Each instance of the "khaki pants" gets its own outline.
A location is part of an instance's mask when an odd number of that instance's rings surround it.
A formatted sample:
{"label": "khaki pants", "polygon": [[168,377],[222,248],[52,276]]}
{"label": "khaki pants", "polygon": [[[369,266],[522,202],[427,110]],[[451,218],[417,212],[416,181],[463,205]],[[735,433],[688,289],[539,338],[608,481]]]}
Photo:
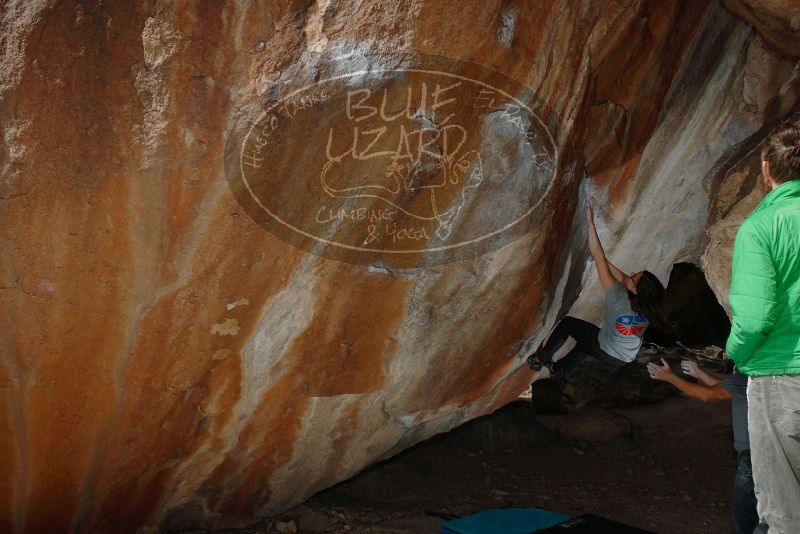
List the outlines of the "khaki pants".
{"label": "khaki pants", "polygon": [[800,375],[751,377],[748,382],[748,419],[753,473],[758,513],[762,523],[766,523],[769,534],[800,534]]}

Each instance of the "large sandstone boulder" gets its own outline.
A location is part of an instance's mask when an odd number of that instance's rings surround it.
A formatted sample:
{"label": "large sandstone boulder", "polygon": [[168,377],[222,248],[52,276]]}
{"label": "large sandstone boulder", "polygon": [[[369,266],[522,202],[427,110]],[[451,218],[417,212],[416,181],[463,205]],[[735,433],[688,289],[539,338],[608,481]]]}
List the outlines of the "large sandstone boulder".
{"label": "large sandstone boulder", "polygon": [[[609,254],[626,271],[647,267],[664,277],[677,261],[700,261],[708,210],[734,149],[753,143],[796,105],[798,72],[791,57],[717,2],[522,2],[379,1],[179,2],[9,0],[0,11],[0,462],[0,530],[12,532],[119,532],[245,525],[261,516],[283,512],[321,490],[422,440],[505,405],[524,390],[531,377],[521,358],[567,310],[593,320],[600,314],[599,290],[587,258],[581,203],[593,197]],[[430,97],[455,79],[452,117],[417,104],[423,84]],[[381,142],[372,143],[390,116],[399,121]],[[368,141],[363,150],[351,150],[347,140]],[[367,88],[372,100],[347,101]]]}

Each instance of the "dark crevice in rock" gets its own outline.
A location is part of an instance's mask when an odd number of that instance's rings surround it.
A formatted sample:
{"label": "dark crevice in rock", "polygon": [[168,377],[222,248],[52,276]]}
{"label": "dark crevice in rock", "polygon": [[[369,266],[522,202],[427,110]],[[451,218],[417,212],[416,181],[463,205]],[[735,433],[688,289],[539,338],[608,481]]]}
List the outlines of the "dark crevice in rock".
{"label": "dark crevice in rock", "polygon": [[[673,266],[666,290],[665,311],[668,317],[677,323],[678,339],[684,344],[697,346],[714,345],[723,347],[730,331],[730,320],[709,285],[702,270],[692,263],[678,263]],[[651,327],[645,334],[644,341],[664,345],[672,344],[676,339]]]}

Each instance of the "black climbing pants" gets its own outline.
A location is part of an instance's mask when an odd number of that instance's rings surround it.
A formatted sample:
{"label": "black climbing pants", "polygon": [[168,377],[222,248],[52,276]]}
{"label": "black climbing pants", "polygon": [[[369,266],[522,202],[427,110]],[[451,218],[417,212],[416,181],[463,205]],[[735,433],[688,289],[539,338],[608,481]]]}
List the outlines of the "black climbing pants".
{"label": "black climbing pants", "polygon": [[606,353],[599,345],[598,341],[599,327],[589,322],[572,317],[567,316],[560,320],[545,344],[537,354],[540,361],[545,364],[551,361],[554,355],[570,336],[576,341],[576,346],[565,356],[554,364],[554,369],[559,376],[575,368],[586,356],[592,357],[612,367],[617,368],[621,367],[627,363]]}

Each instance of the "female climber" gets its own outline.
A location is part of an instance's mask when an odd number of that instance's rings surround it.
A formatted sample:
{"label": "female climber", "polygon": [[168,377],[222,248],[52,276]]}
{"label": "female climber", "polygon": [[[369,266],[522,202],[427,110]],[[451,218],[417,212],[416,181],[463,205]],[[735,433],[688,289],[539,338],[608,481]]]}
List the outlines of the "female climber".
{"label": "female climber", "polygon": [[[651,323],[665,331],[672,331],[672,323],[664,318],[662,307],[665,289],[656,276],[645,270],[626,275],[610,262],[606,258],[596,230],[591,202],[587,202],[586,211],[588,230],[588,244],[602,285],[606,292],[603,326],[598,327],[589,322],[569,316],[560,320],[548,340],[526,359],[530,367],[539,371],[546,365],[551,377],[561,378],[587,356],[593,357],[610,366],[617,368],[633,361],[639,350],[644,332]],[[559,360],[553,363],[552,358],[569,336],[577,342],[575,349]],[[535,380],[542,377],[542,373],[537,373]]]}

